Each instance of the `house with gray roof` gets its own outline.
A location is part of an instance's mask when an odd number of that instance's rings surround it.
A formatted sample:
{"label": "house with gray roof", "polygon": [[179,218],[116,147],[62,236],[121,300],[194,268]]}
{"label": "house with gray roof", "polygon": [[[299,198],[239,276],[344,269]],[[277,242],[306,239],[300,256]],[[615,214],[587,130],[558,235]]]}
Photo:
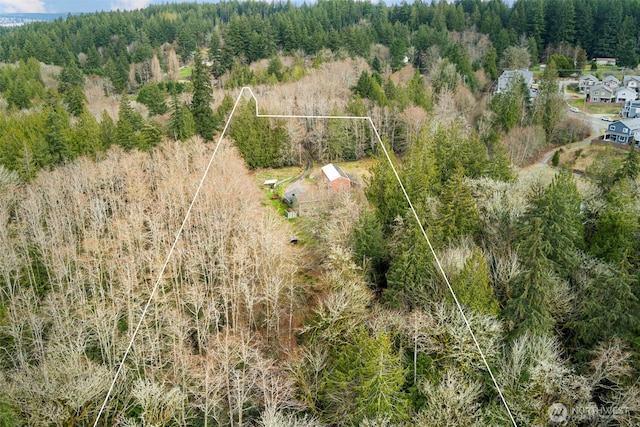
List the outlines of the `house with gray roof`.
{"label": "house with gray roof", "polygon": [[640,118],[636,118],[632,119],[625,119],[616,121],[609,124],[604,135],[604,140],[624,144],[631,144],[629,143],[637,144],[640,140]]}
{"label": "house with gray roof", "polygon": [[637,93],[634,89],[623,86],[615,90],[615,103],[625,103],[628,101],[637,100]]}
{"label": "house with gray roof", "polygon": [[611,88],[615,90],[619,87],[620,87],[621,83],[619,79],[612,75],[607,76],[602,79],[602,84]]}
{"label": "house with gray roof", "polygon": [[495,93],[502,93],[510,91],[515,81],[516,76],[521,76],[524,82],[529,89],[531,89],[533,82],[533,74],[530,70],[526,69],[520,69],[518,70],[505,70],[499,78],[496,86]]}
{"label": "house with gray roof", "polygon": [[590,102],[611,102],[615,99],[614,96],[614,91],[610,87],[600,84],[599,85],[593,86],[588,92]]}
{"label": "house with gray roof", "polygon": [[620,113],[622,117],[627,118],[636,118],[640,117],[640,100],[627,100],[625,104]]}
{"label": "house with gray roof", "polygon": [[640,87],[640,76],[624,76],[623,79],[623,85],[630,88],[637,89]]}
{"label": "house with gray roof", "polygon": [[600,83],[599,79],[592,75],[592,74],[588,74],[580,77],[579,82],[579,90],[582,92],[586,92],[592,87],[599,84]]}

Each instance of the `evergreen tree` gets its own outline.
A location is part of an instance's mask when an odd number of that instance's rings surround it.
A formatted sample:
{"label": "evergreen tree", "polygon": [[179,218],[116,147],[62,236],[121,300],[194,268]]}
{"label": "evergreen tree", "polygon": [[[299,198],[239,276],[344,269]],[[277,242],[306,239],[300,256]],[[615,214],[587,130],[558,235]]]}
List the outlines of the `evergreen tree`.
{"label": "evergreen tree", "polygon": [[85,94],[82,88],[78,86],[76,86],[65,92],[64,96],[64,101],[66,106],[69,113],[76,117],[79,117],[85,109],[85,105],[87,101]]}
{"label": "evergreen tree", "polygon": [[620,169],[615,173],[614,180],[617,181],[621,179],[628,179],[635,182],[638,177],[640,173],[640,156],[635,149],[630,149]]}
{"label": "evergreen tree", "polygon": [[637,249],[637,240],[640,227],[638,220],[638,209],[634,186],[629,180],[625,179],[616,182],[608,193],[606,200],[606,205],[597,219],[595,232],[589,243],[591,253],[596,256],[608,262],[619,263],[626,257],[631,257]]}
{"label": "evergreen tree", "polygon": [[144,150],[148,150],[154,147],[161,141],[162,137],[162,130],[156,126],[152,124],[145,124],[142,128],[140,132],[140,138],[141,144],[140,148]]}
{"label": "evergreen tree", "polygon": [[502,141],[497,141],[492,144],[492,151],[487,172],[487,175],[493,179],[504,181],[513,181],[516,177],[511,163],[508,157],[508,154]]}
{"label": "evergreen tree", "polygon": [[618,39],[616,52],[617,64],[618,66],[626,68],[635,69],[639,62],[637,47],[637,42],[633,35],[638,33],[634,17],[629,15],[624,18],[618,33]]}
{"label": "evergreen tree", "polygon": [[48,147],[49,153],[49,158],[52,163],[58,163],[67,158],[75,157],[79,153],[71,153],[68,149],[68,141],[70,130],[70,122],[69,117],[64,109],[58,102],[45,110],[46,122],[45,134],[44,137]]}
{"label": "evergreen tree", "polygon": [[255,102],[251,101],[238,109],[230,130],[230,134],[249,168],[252,169],[266,167],[280,167],[290,162],[289,154],[290,148],[289,136],[282,122],[277,120],[272,127],[269,119],[255,117]]}
{"label": "evergreen tree", "polygon": [[191,112],[187,106],[179,102],[176,94],[174,93],[172,103],[173,105],[171,115],[169,121],[169,128],[170,136],[175,140],[187,140],[195,135],[195,123]]}
{"label": "evergreen tree", "polygon": [[632,337],[640,322],[638,298],[632,291],[637,282],[637,278],[631,271],[627,258],[623,255],[621,260],[618,264],[613,266],[601,265],[596,262],[590,264],[589,279],[580,293],[578,311],[579,318],[576,322],[577,336],[579,340],[576,346],[591,349],[603,340],[613,337]]}
{"label": "evergreen tree", "polygon": [[518,249],[522,259],[526,262],[521,273],[517,275],[513,282],[507,290],[505,310],[504,314],[510,322],[518,335],[526,332],[533,333],[550,333],[556,324],[551,311],[554,300],[554,288],[559,285],[558,280],[553,273],[552,265],[545,255],[550,250],[549,245],[543,238],[543,222],[541,218],[534,218],[521,226],[518,233],[525,238],[520,244]]}
{"label": "evergreen tree", "polygon": [[[386,157],[381,151],[376,158],[370,172],[370,177],[365,188],[365,192],[368,202],[373,205],[385,232],[389,232],[392,225],[397,218],[401,218],[407,210],[407,205],[404,196]],[[390,153],[392,161],[396,158]]]}
{"label": "evergreen tree", "polygon": [[142,124],[141,117],[134,112],[126,96],[123,95],[120,102],[118,120],[115,134],[116,138],[116,142],[126,150],[130,150],[141,146],[140,140],[138,132]]}
{"label": "evergreen tree", "polygon": [[103,110],[100,123],[100,143],[103,149],[107,149],[113,144],[117,143],[116,136],[116,126],[113,120],[106,110]]}
{"label": "evergreen tree", "polygon": [[221,102],[216,113],[220,122],[226,121],[228,114],[232,111],[234,104],[232,97],[227,93],[226,93]]}
{"label": "evergreen tree", "polygon": [[72,157],[86,154],[95,156],[99,152],[103,150],[103,147],[100,138],[100,127],[97,121],[91,113],[85,108],[79,115],[76,123],[70,136],[69,147]]}
{"label": "evergreen tree", "polygon": [[553,269],[560,277],[568,278],[578,263],[577,252],[584,248],[584,239],[583,218],[581,212],[581,206],[582,200],[579,194],[575,180],[571,172],[562,170],[545,190],[535,189],[533,195],[530,199],[530,205],[525,212],[520,222],[520,226],[526,229],[534,220],[539,221],[540,227],[539,231],[544,250],[541,254],[553,264]]}
{"label": "evergreen tree", "polygon": [[551,141],[551,136],[556,128],[562,121],[566,114],[565,108],[563,108],[564,102],[563,96],[559,91],[557,83],[557,71],[555,67],[554,61],[550,61],[543,74],[543,77],[539,85],[539,90],[533,106],[534,123],[541,125],[544,129],[548,141]]}
{"label": "evergreen tree", "polygon": [[[431,251],[414,218],[408,218],[404,221],[410,221],[405,228],[398,224],[396,232],[400,234],[392,237],[390,247],[390,265],[386,275],[387,287],[382,293],[381,302],[389,307],[396,308],[413,309],[426,307],[435,302],[448,297],[448,291],[436,269]],[[427,228],[429,235],[433,238],[433,232]]]}
{"label": "evergreen tree", "polygon": [[405,379],[405,373],[400,358],[393,350],[390,338],[383,332],[374,337],[370,337],[367,331],[361,327],[352,336],[349,343],[338,349],[335,361],[327,370],[322,397],[327,406],[325,412],[327,418],[334,423],[354,425],[360,425],[364,419],[388,418],[391,422],[399,422],[408,417],[408,401],[402,389]]}
{"label": "evergreen tree", "polygon": [[462,270],[451,284],[460,303],[480,313],[487,314],[497,317],[500,311],[498,302],[495,297],[490,271],[486,261],[479,248],[475,248],[472,254],[466,261]]}
{"label": "evergreen tree", "polygon": [[72,89],[78,87],[82,88],[84,85],[84,76],[82,72],[78,67],[75,61],[70,61],[69,64],[63,67],[58,78],[58,91],[60,94],[64,94],[68,92]]}
{"label": "evergreen tree", "polygon": [[492,46],[486,52],[482,59],[482,67],[488,77],[492,80],[496,80],[499,76],[497,66],[497,53],[494,47]]}
{"label": "evergreen tree", "polygon": [[165,102],[165,95],[160,88],[158,84],[151,83],[146,85],[141,88],[138,94],[137,101],[143,104],[148,108],[150,116],[164,114],[169,110]]}
{"label": "evergreen tree", "polygon": [[213,98],[210,80],[211,76],[210,70],[203,61],[200,54],[197,50],[194,59],[194,66],[191,79],[193,90],[193,95],[190,108],[195,124],[195,129],[196,133],[208,141],[213,139],[218,124],[217,119],[212,110],[211,105]]}
{"label": "evergreen tree", "polygon": [[383,231],[382,225],[373,211],[364,211],[360,216],[357,223],[353,229],[354,263],[362,266],[364,270],[368,273],[374,283],[381,287],[384,285],[384,275],[388,268],[388,261],[387,245]]}
{"label": "evergreen tree", "polygon": [[438,216],[436,221],[437,231],[442,242],[451,243],[464,236],[475,236],[480,230],[480,218],[476,204],[469,187],[465,180],[463,168],[459,164],[451,177],[445,184],[440,200],[440,206],[438,210]]}

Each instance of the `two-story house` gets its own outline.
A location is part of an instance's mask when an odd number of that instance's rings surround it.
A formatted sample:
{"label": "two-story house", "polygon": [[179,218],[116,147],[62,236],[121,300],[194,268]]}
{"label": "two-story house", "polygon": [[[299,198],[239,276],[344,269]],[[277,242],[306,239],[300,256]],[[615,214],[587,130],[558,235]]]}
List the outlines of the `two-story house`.
{"label": "two-story house", "polygon": [[604,140],[624,144],[628,144],[632,143],[636,146],[640,140],[640,118],[635,118],[633,119],[628,119],[620,120],[610,123],[607,128],[604,135]]}
{"label": "two-story house", "polygon": [[637,100],[637,94],[636,90],[624,86],[615,90],[615,103],[625,103],[628,101]]}
{"label": "two-story house", "polygon": [[640,76],[624,76],[623,79],[623,85],[630,88],[635,89],[637,90],[640,86]]}
{"label": "two-story house", "polygon": [[602,84],[616,90],[621,84],[620,80],[615,77],[615,76],[610,75],[605,77],[604,77],[602,81]]}
{"label": "two-story house", "polygon": [[640,118],[640,100],[627,100],[625,104],[621,111],[621,116],[625,118]]}
{"label": "two-story house", "polygon": [[613,89],[607,86],[601,84],[592,87],[588,92],[590,102],[612,102],[615,98]]}
{"label": "two-story house", "polygon": [[596,77],[591,74],[588,74],[579,78],[579,90],[584,93],[588,92],[589,89],[594,86],[599,84],[601,82]]}
{"label": "two-story house", "polygon": [[525,85],[531,90],[533,83],[533,72],[527,69],[520,69],[518,70],[505,70],[499,78],[495,89],[495,93],[501,93],[508,92],[511,88],[515,80],[515,76],[521,76],[524,81]]}

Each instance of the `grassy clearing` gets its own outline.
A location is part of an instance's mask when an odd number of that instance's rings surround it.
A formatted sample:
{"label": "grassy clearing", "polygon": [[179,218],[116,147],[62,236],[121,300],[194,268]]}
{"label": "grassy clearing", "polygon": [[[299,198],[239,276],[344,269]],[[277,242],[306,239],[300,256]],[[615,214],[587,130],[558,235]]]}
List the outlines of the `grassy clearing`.
{"label": "grassy clearing", "polygon": [[193,68],[194,67],[188,66],[186,67],[180,68],[179,73],[179,75],[181,79],[185,79],[190,76],[191,76]]}
{"label": "grassy clearing", "polygon": [[[566,150],[561,150],[560,155],[560,160],[559,167],[566,166],[575,171],[579,171],[584,173],[587,169],[594,161],[600,153],[610,148],[611,147],[601,146],[589,145],[584,147],[574,148]],[[612,151],[617,158],[623,158],[627,156],[627,151],[622,149],[616,149],[614,145]]]}
{"label": "grassy clearing", "polygon": [[621,106],[602,106],[588,105],[586,111],[587,113],[592,114],[605,114],[615,116],[619,114],[621,110]]}

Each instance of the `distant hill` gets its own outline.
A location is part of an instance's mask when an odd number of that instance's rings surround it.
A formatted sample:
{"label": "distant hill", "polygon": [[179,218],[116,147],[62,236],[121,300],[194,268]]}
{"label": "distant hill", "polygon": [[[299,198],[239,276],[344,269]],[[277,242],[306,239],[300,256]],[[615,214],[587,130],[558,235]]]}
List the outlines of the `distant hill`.
{"label": "distant hill", "polygon": [[5,27],[15,27],[34,22],[53,21],[59,18],[63,18],[67,16],[67,14],[59,13],[0,13],[0,26]]}

